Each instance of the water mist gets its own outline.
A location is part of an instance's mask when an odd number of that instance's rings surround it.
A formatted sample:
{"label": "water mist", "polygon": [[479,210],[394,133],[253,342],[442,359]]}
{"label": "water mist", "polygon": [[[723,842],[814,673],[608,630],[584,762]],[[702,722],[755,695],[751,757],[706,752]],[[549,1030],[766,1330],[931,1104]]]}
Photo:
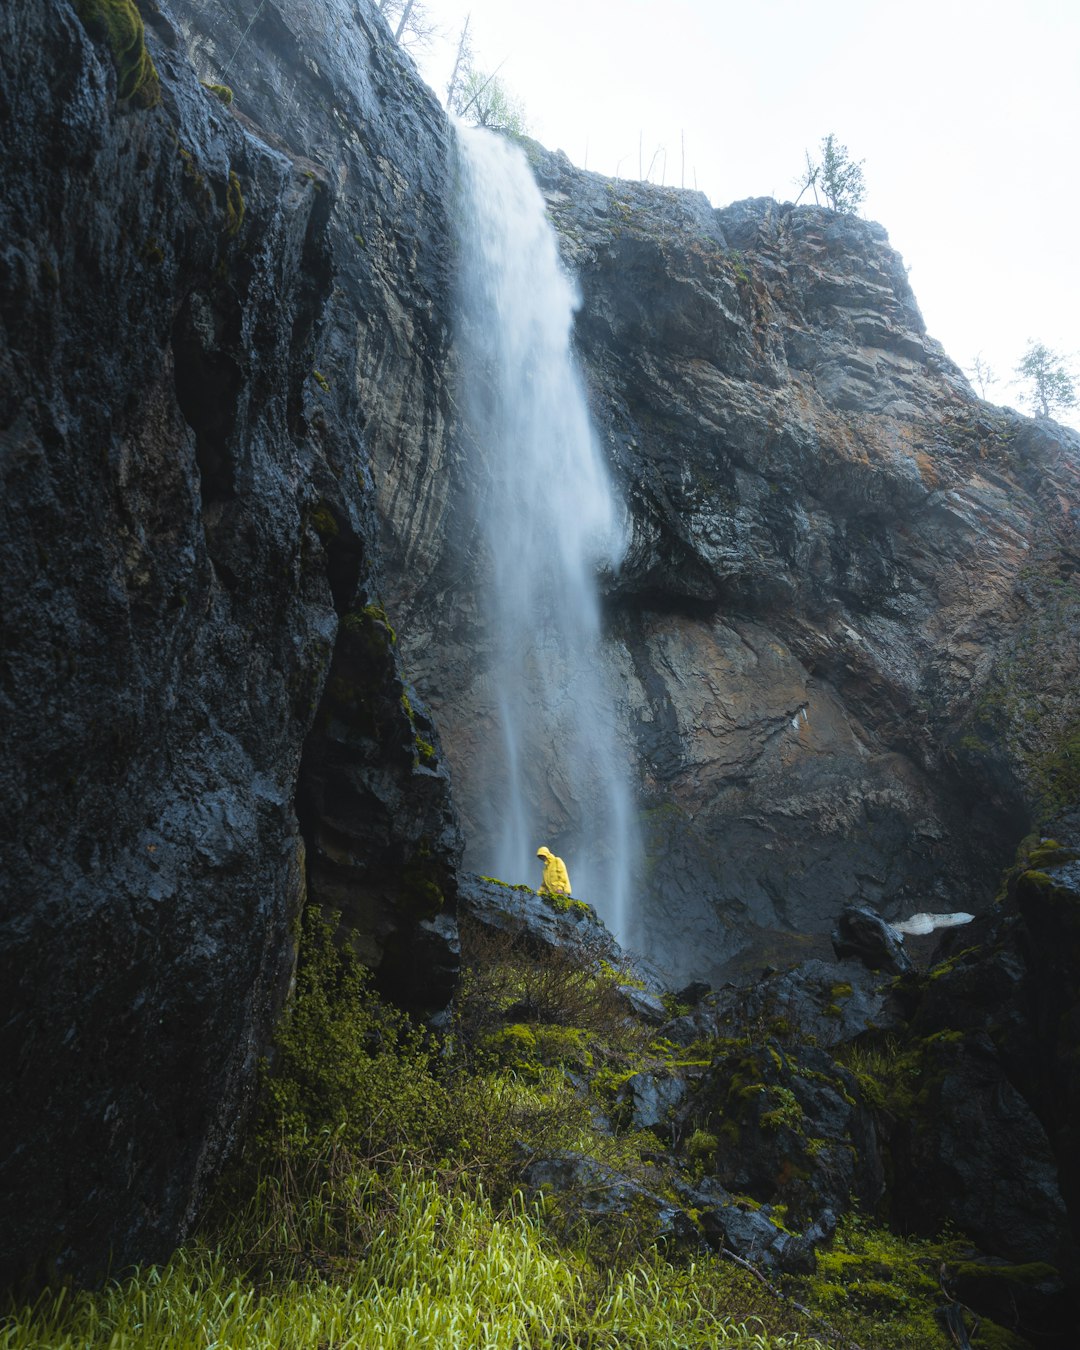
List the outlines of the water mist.
{"label": "water mist", "polygon": [[591,901],[620,938],[629,937],[631,884],[639,849],[626,754],[617,732],[615,681],[605,677],[597,573],[617,566],[626,545],[626,516],[613,491],[588,415],[583,385],[570,348],[576,289],[562,268],[542,197],[520,149],[492,133],[462,127],[457,130],[461,168],[459,338],[462,360],[461,405],[474,466],[476,526],[486,546],[479,600],[488,623],[489,681],[499,729],[482,769],[480,828],[490,844],[492,872],[504,880],[539,882],[536,847],[544,843],[566,857],[575,894]]}

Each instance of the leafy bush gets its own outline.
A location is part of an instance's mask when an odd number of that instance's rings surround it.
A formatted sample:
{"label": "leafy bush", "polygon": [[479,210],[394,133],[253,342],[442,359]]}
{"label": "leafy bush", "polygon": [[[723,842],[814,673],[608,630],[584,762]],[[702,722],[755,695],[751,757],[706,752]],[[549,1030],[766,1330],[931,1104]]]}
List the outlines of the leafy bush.
{"label": "leafy bush", "polygon": [[641,1046],[646,1038],[644,1030],[629,1017],[625,997],[619,990],[626,976],[625,963],[612,964],[612,940],[601,937],[583,938],[574,945],[541,948],[524,933],[492,932],[475,924],[462,923],[461,932],[463,978],[457,1002],[459,1032],[468,1044],[475,1045],[510,1022],[547,1024],[553,1026],[575,1028],[619,1051]]}
{"label": "leafy bush", "polygon": [[350,1154],[369,1160],[408,1152],[413,1157],[438,1152],[447,1142],[448,1097],[434,1067],[435,1049],[425,1033],[400,1012],[382,1001],[372,987],[370,975],[350,949],[335,946],[332,926],[311,906],[305,913],[295,996],[279,1030],[272,1073],[267,1073],[256,1137],[257,1151],[265,1158],[293,1161],[306,1157],[325,1135]]}

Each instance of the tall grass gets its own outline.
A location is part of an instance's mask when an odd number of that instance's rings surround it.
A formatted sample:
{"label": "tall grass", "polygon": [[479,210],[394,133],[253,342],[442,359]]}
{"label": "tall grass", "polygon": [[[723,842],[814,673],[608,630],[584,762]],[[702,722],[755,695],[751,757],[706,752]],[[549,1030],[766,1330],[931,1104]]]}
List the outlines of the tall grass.
{"label": "tall grass", "polygon": [[[58,1291],[11,1313],[0,1331],[0,1350],[262,1350],[541,1350],[574,1347],[584,1350],[652,1350],[673,1345],[693,1350],[729,1345],[761,1350],[798,1344],[812,1350],[818,1342],[768,1335],[757,1325],[721,1317],[708,1305],[708,1270],[671,1266],[658,1256],[600,1281],[546,1244],[536,1216],[521,1199],[500,1210],[460,1180],[449,1189],[435,1177],[401,1166],[388,1176],[355,1175],[349,1202],[356,1212],[358,1242],[347,1257],[321,1250],[327,1232],[338,1233],[337,1217],[321,1213],[317,1199],[308,1203],[301,1223],[277,1226],[279,1193],[266,1194],[222,1248],[194,1245],[181,1250],[164,1267],[142,1270],[95,1293]],[[301,1242],[293,1272],[284,1276],[274,1273],[283,1249]]]}

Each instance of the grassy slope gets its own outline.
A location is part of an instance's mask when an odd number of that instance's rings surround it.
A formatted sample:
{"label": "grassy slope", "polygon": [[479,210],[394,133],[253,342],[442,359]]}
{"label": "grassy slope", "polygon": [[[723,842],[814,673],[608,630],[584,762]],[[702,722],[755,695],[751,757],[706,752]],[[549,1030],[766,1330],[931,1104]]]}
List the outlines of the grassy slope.
{"label": "grassy slope", "polygon": [[[786,1292],[811,1307],[810,1318],[737,1265],[705,1252],[663,1250],[647,1220],[586,1223],[564,1199],[524,1196],[516,1182],[524,1160],[559,1148],[581,1151],[662,1188],[658,1141],[646,1132],[612,1133],[593,1124],[621,1077],[672,1052],[626,1019],[610,969],[561,958],[541,963],[508,940],[475,939],[454,1035],[436,1044],[376,999],[362,970],[334,950],[324,925],[308,922],[297,994],[248,1151],[202,1234],[162,1267],[139,1271],[96,1292],[47,1291],[31,1306],[13,1308],[0,1333],[0,1350],[77,1347],[289,1347],[378,1350],[382,1347],[594,1347],[845,1346],[930,1350],[950,1344],[935,1319],[937,1265],[949,1252],[938,1243],[908,1243],[856,1220],[846,1223],[815,1277],[786,1281]],[[984,1328],[974,1345],[1005,1347],[1013,1342],[996,1328]]]}

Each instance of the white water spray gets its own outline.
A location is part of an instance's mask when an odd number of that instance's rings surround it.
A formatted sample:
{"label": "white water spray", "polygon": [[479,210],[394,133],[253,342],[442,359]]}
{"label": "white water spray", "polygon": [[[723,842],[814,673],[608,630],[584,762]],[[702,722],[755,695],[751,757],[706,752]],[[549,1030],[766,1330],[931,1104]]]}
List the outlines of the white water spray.
{"label": "white water spray", "polygon": [[616,730],[616,692],[605,679],[596,576],[599,567],[617,567],[626,546],[625,513],[616,501],[591,425],[570,343],[577,292],[563,270],[542,197],[520,149],[491,133],[460,127],[461,195],[460,342],[463,355],[463,409],[479,463],[475,508],[491,571],[490,592],[481,595],[490,629],[490,690],[499,725],[498,745],[484,767],[482,830],[491,843],[494,874],[509,881],[539,882],[536,847],[546,843],[566,857],[575,894],[592,902],[618,937],[628,938],[630,893],[638,849],[627,763]]}

